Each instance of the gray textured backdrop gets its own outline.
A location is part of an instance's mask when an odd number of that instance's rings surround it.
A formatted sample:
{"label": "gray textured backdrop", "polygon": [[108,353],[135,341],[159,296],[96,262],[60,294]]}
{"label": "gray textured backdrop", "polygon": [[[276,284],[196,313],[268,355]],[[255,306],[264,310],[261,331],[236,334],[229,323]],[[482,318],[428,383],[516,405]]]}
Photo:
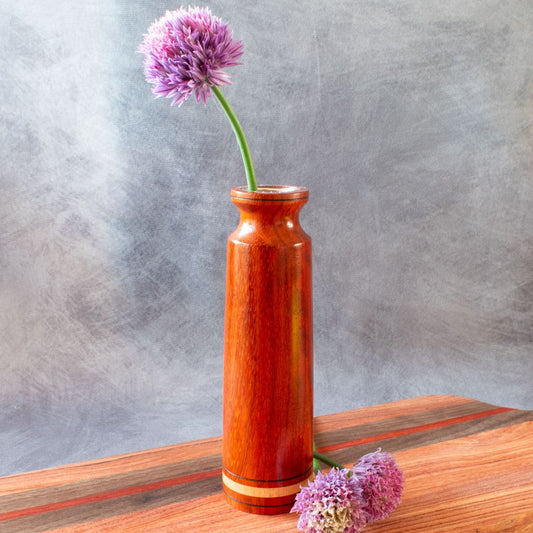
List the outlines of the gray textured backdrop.
{"label": "gray textured backdrop", "polygon": [[[308,186],[312,195],[301,220],[314,242],[315,369],[315,413],[320,414],[424,394],[453,393],[508,406],[533,408],[533,129],[533,5],[531,0],[397,0],[353,1],[218,0],[209,5],[245,43],[244,66],[232,69],[234,85],[225,91],[246,130],[260,182]],[[142,74],[142,57],[134,52],[151,21],[179,5],[147,0],[91,0],[75,4],[68,0],[2,0],[0,10],[1,199],[0,204],[0,475],[220,434],[221,416],[225,240],[237,223],[237,211],[229,199],[229,189],[246,181],[232,131],[215,99],[205,106],[189,101],[180,110],[153,98]]]}

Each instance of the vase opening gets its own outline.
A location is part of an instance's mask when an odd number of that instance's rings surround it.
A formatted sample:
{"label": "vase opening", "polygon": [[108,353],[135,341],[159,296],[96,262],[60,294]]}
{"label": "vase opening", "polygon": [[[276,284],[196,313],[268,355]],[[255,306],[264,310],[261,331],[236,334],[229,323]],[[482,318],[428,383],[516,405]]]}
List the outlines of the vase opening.
{"label": "vase opening", "polygon": [[258,192],[265,193],[290,193],[297,192],[302,189],[296,186],[276,185],[265,185],[263,186],[258,186]]}
{"label": "vase opening", "polygon": [[247,186],[243,186],[232,188],[231,195],[234,198],[238,198],[250,200],[281,200],[279,199],[290,200],[307,199],[309,192],[307,188],[287,185],[259,185],[257,191],[250,191]]}

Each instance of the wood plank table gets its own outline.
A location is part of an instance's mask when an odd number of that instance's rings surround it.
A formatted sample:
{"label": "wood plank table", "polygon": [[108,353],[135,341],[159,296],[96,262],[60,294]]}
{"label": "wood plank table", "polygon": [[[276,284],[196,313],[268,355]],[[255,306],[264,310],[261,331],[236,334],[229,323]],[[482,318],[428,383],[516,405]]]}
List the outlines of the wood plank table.
{"label": "wood plank table", "polygon": [[[411,533],[478,533],[533,532],[533,412],[498,407],[465,398],[450,396],[429,396],[385,404],[316,418],[315,433],[318,450],[344,465],[351,465],[362,455],[379,447],[394,454],[406,478],[404,497],[400,507],[387,519],[367,526],[364,532]],[[0,533],[63,532],[219,532],[230,533],[263,532],[296,532],[297,515],[258,516],[241,512],[225,504],[221,491],[221,439],[217,437],[161,448],[0,478]]]}

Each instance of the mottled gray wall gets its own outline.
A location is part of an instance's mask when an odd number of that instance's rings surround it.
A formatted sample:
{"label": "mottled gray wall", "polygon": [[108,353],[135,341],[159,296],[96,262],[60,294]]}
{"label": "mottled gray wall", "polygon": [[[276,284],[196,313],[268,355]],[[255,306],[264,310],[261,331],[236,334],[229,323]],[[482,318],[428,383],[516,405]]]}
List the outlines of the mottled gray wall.
{"label": "mottled gray wall", "polygon": [[[245,43],[244,66],[232,69],[234,85],[225,91],[247,132],[260,182],[309,186],[312,197],[301,218],[314,241],[315,364],[316,414],[321,414],[423,394],[452,393],[503,405],[533,408],[531,385],[533,348],[533,31],[533,5],[530,0],[484,0],[267,1],[219,0],[210,5]],[[142,74],[142,57],[134,52],[150,22],[178,4],[141,0],[2,0],[0,10],[1,197],[0,202],[0,474],[14,472],[220,434],[221,416],[225,239],[237,224],[237,211],[228,198],[230,187],[244,183],[242,163],[229,125],[214,99],[206,107],[189,101],[180,110],[153,98]]]}

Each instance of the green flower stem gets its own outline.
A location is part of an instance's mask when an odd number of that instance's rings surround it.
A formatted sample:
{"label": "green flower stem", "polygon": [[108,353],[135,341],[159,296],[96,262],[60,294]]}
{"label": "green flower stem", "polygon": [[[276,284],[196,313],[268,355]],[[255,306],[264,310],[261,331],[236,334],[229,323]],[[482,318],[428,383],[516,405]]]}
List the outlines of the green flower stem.
{"label": "green flower stem", "polygon": [[314,458],[332,467],[337,467],[335,468],[341,469],[345,468],[344,466],[332,460],[318,452],[314,451],[313,454]]}
{"label": "green flower stem", "polygon": [[257,184],[252,160],[246,139],[242,128],[236,116],[219,87],[211,84],[211,89],[222,106],[231,124],[239,145],[245,169],[248,187],[249,191],[257,191]]}
{"label": "green flower stem", "polygon": [[319,461],[314,455],[316,452],[316,446],[314,441],[313,440],[313,470],[316,474],[320,469],[320,463]]}

